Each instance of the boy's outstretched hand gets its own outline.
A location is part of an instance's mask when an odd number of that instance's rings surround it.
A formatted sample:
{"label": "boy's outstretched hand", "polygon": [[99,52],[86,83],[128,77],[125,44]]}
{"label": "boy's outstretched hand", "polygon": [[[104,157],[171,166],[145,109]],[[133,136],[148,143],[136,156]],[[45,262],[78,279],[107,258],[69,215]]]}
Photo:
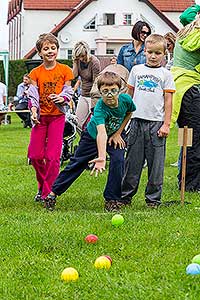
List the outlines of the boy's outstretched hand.
{"label": "boy's outstretched hand", "polygon": [[94,166],[90,174],[92,176],[95,172],[95,177],[97,177],[99,172],[102,173],[104,170],[105,172],[105,166],[106,162],[105,159],[101,158],[98,158],[100,157],[94,159],[90,161],[89,160],[89,164],[94,164]]}
{"label": "boy's outstretched hand", "polygon": [[114,148],[115,150],[118,146],[120,149],[124,149],[126,146],[125,142],[119,133],[115,133],[109,138],[108,143],[110,146],[113,142],[114,146]]}

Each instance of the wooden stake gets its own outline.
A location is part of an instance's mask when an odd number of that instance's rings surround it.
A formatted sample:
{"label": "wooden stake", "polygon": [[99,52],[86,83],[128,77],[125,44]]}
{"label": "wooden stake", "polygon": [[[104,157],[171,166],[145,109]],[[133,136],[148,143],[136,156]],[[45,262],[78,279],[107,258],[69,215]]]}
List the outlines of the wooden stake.
{"label": "wooden stake", "polygon": [[185,186],[185,182],[186,168],[186,163],[187,147],[188,130],[188,127],[186,126],[184,126],[183,137],[183,143],[182,150],[183,148],[182,155],[182,166],[181,183],[181,205],[184,205]]}

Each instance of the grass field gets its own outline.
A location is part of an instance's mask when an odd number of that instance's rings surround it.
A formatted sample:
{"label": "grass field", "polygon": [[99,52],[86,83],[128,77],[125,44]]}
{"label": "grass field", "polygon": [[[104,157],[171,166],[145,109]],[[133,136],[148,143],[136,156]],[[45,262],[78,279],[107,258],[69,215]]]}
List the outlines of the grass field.
{"label": "grass field", "polygon": [[[127,208],[123,213],[125,220],[124,224],[118,228],[112,227],[111,222],[112,214],[103,212],[103,201],[102,192],[106,177],[106,173],[97,179],[90,176],[87,170],[69,190],[59,198],[56,211],[52,213],[46,212],[39,203],[34,203],[33,199],[37,189],[34,171],[32,167],[27,165],[26,156],[30,130],[23,128],[17,117],[12,115],[12,124],[0,128],[0,223],[0,300],[48,300],[52,299],[59,300],[63,299],[92,300],[140,300],[153,299],[157,300],[184,299],[200,299],[200,276],[187,276],[184,269],[191,261],[192,257],[200,252],[199,232],[200,228],[200,194],[186,193],[185,200],[193,203],[183,207],[179,205],[168,207],[161,207],[157,210],[150,210],[146,208],[144,198],[144,191],[146,179],[146,169],[144,170],[139,190],[133,201],[131,208]],[[177,159],[179,150],[177,143],[177,129],[171,131],[167,146],[167,154],[165,166],[165,182],[163,192],[163,202],[173,200],[180,200],[176,177],[178,171],[169,165]],[[78,270],[80,277],[77,282],[67,283],[61,281],[60,276],[63,269],[71,266]],[[96,258],[103,254],[110,255],[113,260],[113,264],[110,270],[96,270],[93,265]],[[97,234],[99,238],[98,243],[93,245],[85,243],[84,238],[89,233]]]}

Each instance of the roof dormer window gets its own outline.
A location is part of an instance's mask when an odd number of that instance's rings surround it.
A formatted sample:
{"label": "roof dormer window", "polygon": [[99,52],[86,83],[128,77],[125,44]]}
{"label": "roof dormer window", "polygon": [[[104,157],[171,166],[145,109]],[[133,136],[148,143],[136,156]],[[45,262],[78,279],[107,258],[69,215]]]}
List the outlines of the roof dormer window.
{"label": "roof dormer window", "polygon": [[87,30],[96,30],[96,16],[94,17],[87,23],[86,24],[85,26],[84,24],[84,29]]}

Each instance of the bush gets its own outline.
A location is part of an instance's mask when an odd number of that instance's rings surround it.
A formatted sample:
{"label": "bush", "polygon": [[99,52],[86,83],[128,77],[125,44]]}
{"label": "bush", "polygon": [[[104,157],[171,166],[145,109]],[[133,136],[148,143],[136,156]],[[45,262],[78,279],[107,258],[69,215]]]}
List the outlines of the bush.
{"label": "bush", "polygon": [[[18,84],[22,82],[23,75],[28,72],[30,72],[30,69],[27,68],[28,62],[30,62],[32,61],[33,63],[32,67],[34,67],[34,60],[11,60],[9,62],[9,77],[8,92],[8,96],[12,96],[16,95],[16,92]],[[3,63],[4,62],[0,61],[0,76],[1,80],[0,81],[5,82],[5,78],[4,74]],[[58,61],[71,67],[72,67],[72,61],[70,60],[58,60]],[[26,64],[27,61],[27,66]]]}

